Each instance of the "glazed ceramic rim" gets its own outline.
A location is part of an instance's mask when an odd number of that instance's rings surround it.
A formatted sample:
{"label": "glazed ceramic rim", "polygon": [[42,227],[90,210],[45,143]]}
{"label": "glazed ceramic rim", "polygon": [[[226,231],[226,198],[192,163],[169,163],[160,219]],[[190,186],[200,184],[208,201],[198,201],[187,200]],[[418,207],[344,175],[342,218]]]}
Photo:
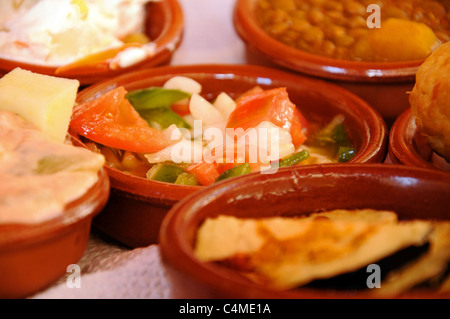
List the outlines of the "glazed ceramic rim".
{"label": "glazed ceramic rim", "polygon": [[422,157],[417,150],[414,141],[414,135],[417,130],[415,119],[411,109],[407,109],[397,118],[393,125],[389,134],[389,147],[388,152],[391,159],[394,163],[438,170],[440,169]]}
{"label": "glazed ceramic rim", "polygon": [[0,224],[0,251],[5,250],[10,250],[16,247],[27,245],[35,245],[41,241],[47,240],[55,237],[67,231],[73,226],[88,218],[92,218],[97,215],[106,204],[109,198],[110,190],[110,181],[106,171],[103,167],[98,174],[98,179],[96,183],[80,197],[67,204],[62,213],[58,216],[47,221],[35,224]]}
{"label": "glazed ceramic rim", "polygon": [[[182,200],[172,207],[162,222],[159,235],[160,251],[163,263],[168,270],[194,279],[202,285],[207,286],[210,291],[226,292],[229,296],[235,291],[252,291],[259,298],[315,298],[319,299],[334,298],[375,298],[364,293],[344,292],[337,292],[332,290],[298,289],[291,291],[283,291],[277,292],[245,280],[238,280],[235,273],[229,277],[227,274],[228,270],[199,261],[195,257],[190,243],[186,242],[185,237],[181,238],[180,234],[192,234],[189,224],[192,217],[196,212],[196,207],[202,207],[215,200],[237,185],[266,182],[272,176],[266,175],[262,178],[253,173],[226,181],[198,192]],[[299,166],[279,170],[276,177],[280,179],[292,177],[299,178],[303,176],[315,176],[319,174],[325,176],[337,176],[341,178],[357,176],[370,180],[379,176],[389,179],[399,176],[411,177],[448,185],[450,184],[449,176],[444,172],[423,168],[400,165],[382,164],[333,164],[319,165]],[[431,293],[430,297],[435,298],[443,295]],[[415,296],[411,293],[405,296],[406,298]],[[422,293],[418,298],[424,298]]]}
{"label": "glazed ceramic rim", "polygon": [[250,47],[258,51],[274,62],[284,67],[311,75],[336,80],[363,82],[408,82],[414,80],[416,72],[424,60],[419,60],[400,62],[387,62],[381,63],[363,62],[333,59],[309,53],[291,47],[269,36],[259,25],[255,20],[253,7],[257,0],[237,0],[234,10],[233,20],[236,31],[243,41]]}
{"label": "glazed ceramic rim", "polygon": [[[164,9],[164,15],[167,20],[161,33],[158,38],[154,39],[153,43],[155,48],[154,54],[141,62],[126,68],[120,68],[116,70],[97,70],[89,71],[83,70],[64,73],[57,75],[63,77],[79,79],[82,84],[90,84],[95,82],[97,78],[105,78],[116,75],[141,66],[141,65],[150,66],[157,65],[172,54],[180,44],[182,40],[184,25],[184,18],[182,8],[177,0],[165,0],[163,1],[151,2],[147,5],[161,4]],[[17,61],[13,61],[0,58],[0,71],[8,72],[18,67],[38,73],[55,76],[56,67],[47,66],[38,64],[28,63]]]}
{"label": "glazed ceramic rim", "polygon": [[[345,89],[331,83],[318,79],[311,78],[281,70],[255,65],[202,64],[200,65],[160,66],[155,68],[139,70],[126,73],[111,79],[94,84],[82,90],[77,97],[78,102],[87,100],[96,96],[93,92],[108,91],[120,85],[132,85],[137,88],[142,79],[160,76],[191,74],[197,75],[202,74],[216,78],[224,77],[228,79],[233,76],[241,76],[253,78],[264,81],[264,79],[295,82],[301,81],[302,85],[308,87],[319,85],[324,88],[325,95],[333,96],[342,100],[351,102],[351,106],[356,106],[352,111],[358,110],[362,113],[358,116],[364,115],[364,121],[363,130],[371,139],[363,140],[360,151],[347,163],[368,162],[383,162],[387,152],[387,140],[388,136],[386,124],[379,113],[364,100]],[[188,186],[178,185],[176,194],[172,194],[175,185],[156,181],[150,181],[146,179],[129,175],[113,168],[107,167],[113,188],[124,194],[155,203],[166,204],[170,205],[189,194],[205,187],[202,186]]]}

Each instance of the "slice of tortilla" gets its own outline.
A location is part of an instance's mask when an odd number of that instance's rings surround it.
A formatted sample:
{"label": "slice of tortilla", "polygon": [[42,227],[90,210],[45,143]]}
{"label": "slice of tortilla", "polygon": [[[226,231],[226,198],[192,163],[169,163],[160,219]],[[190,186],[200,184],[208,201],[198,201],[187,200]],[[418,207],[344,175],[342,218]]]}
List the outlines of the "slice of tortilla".
{"label": "slice of tortilla", "polygon": [[235,255],[248,254],[252,254],[259,250],[263,246],[265,239],[258,231],[258,223],[254,220],[240,219],[229,216],[221,216],[212,219],[212,218],[207,219],[199,229],[197,233],[195,251],[196,257],[200,260],[205,262],[223,260]]}
{"label": "slice of tortilla", "polygon": [[427,253],[407,265],[396,271],[391,272],[383,281],[380,288],[372,290],[374,295],[399,295],[411,289],[415,286],[428,281],[439,279],[445,271],[450,261],[450,222],[435,222],[434,229],[430,236],[429,240],[430,246]]}
{"label": "slice of tortilla", "polygon": [[279,217],[260,219],[239,219],[228,216],[208,220],[199,231],[196,254],[202,261],[224,261],[232,265],[235,259],[235,266],[249,271],[252,278],[278,289],[288,289],[308,283],[316,279],[330,278],[334,276],[359,269],[412,245],[420,246],[425,243],[432,229],[431,223],[422,221],[396,222],[391,218],[373,216],[366,211],[355,211],[347,213],[335,212],[328,212],[328,218],[318,218],[320,214],[303,218],[287,218]]}
{"label": "slice of tortilla", "polygon": [[266,277],[271,286],[282,289],[287,289],[303,285],[317,279],[330,278],[345,273],[357,270],[393,254],[398,251],[412,245],[417,246],[422,246],[431,230],[430,223],[420,221],[398,224],[368,224],[364,222],[350,221],[337,221],[333,222],[321,221],[311,221],[310,224],[301,225],[305,228],[294,238],[282,241],[269,241],[267,246],[258,252],[253,259],[256,272]]}
{"label": "slice of tortilla", "polygon": [[[265,242],[265,238],[258,232],[258,223],[263,224],[266,228],[270,229],[272,234],[279,239],[291,237],[290,230],[294,231],[294,237],[298,230],[292,226],[292,222],[301,219],[323,219],[335,221],[340,220],[348,221],[353,220],[378,223],[395,223],[398,221],[397,214],[391,211],[382,211],[370,209],[361,209],[359,210],[335,210],[311,214],[293,218],[277,217],[263,219],[259,219],[257,224],[255,220],[247,219],[240,219],[221,215],[214,219],[207,219],[204,224],[199,230],[197,234],[196,254],[199,259],[203,261],[207,261],[225,259],[234,254],[248,254],[253,253],[260,249]],[[222,242],[228,242],[236,244],[223,245]]]}

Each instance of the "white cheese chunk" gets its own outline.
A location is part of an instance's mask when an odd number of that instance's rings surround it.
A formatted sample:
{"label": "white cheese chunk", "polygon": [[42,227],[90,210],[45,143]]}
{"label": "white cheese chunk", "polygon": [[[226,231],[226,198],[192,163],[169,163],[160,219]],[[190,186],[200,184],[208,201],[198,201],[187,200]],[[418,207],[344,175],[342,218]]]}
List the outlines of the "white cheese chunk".
{"label": "white cheese chunk", "polygon": [[79,85],[78,80],[67,79],[44,75],[39,74],[18,68],[16,68],[4,76],[0,80],[0,110],[14,112],[33,124],[47,136],[50,140],[62,143],[65,141]]}

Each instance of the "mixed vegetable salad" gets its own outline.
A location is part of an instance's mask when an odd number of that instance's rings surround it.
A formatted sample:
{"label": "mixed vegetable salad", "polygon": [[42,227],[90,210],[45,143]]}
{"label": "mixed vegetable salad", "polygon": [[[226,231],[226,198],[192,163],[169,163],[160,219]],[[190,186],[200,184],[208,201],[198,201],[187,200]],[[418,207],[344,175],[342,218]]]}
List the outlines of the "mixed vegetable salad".
{"label": "mixed vegetable salad", "polygon": [[174,76],[161,86],[128,91],[121,85],[99,97],[75,106],[70,125],[72,129],[82,137],[85,144],[92,150],[104,154],[108,166],[134,175],[152,180],[183,185],[208,185],[232,177],[257,172],[268,173],[280,167],[304,164],[340,162],[347,162],[353,157],[356,151],[348,136],[342,115],[335,116],[327,125],[321,127],[308,121],[290,100],[285,87],[266,89],[257,86],[234,98],[223,91],[212,99],[202,96],[202,85],[191,78],[183,76]]}

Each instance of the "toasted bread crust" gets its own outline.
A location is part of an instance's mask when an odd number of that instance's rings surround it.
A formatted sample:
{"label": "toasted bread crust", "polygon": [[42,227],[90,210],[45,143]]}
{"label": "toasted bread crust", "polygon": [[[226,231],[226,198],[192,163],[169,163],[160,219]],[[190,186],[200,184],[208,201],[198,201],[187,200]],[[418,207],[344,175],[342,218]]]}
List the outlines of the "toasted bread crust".
{"label": "toasted bread crust", "polygon": [[450,162],[450,42],[442,45],[428,57],[419,69],[416,75],[416,82],[409,98],[412,111],[416,119],[416,123],[419,131],[426,139],[433,150]]}

